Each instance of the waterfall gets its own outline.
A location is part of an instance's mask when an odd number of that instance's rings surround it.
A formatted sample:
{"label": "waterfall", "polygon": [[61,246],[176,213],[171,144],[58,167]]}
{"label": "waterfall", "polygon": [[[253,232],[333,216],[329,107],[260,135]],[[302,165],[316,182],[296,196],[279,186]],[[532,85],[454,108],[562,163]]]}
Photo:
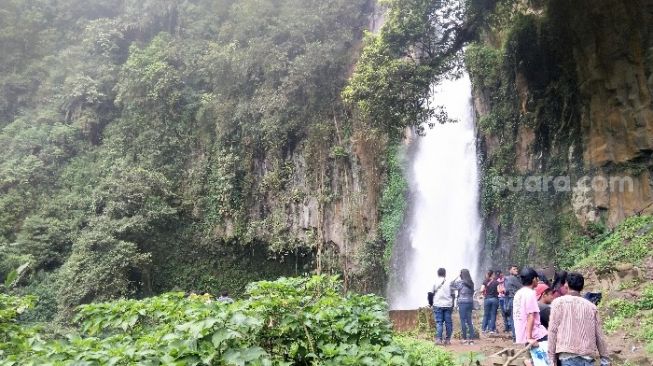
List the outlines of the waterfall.
{"label": "waterfall", "polygon": [[413,140],[409,149],[409,162],[406,171],[410,188],[409,212],[402,232],[399,236],[393,254],[391,266],[393,273],[388,292],[391,310],[416,309],[427,305],[426,295],[436,280],[436,270],[441,267],[447,269],[447,278],[451,280],[457,277],[462,268],[468,268],[474,278],[479,278],[478,266],[480,250],[479,181],[476,148],[474,117],[471,96],[471,85],[468,74],[456,80],[446,80],[434,89],[431,99],[433,105],[444,106],[450,118],[455,119],[455,123],[438,124],[436,120],[433,129],[426,129],[426,135]]}

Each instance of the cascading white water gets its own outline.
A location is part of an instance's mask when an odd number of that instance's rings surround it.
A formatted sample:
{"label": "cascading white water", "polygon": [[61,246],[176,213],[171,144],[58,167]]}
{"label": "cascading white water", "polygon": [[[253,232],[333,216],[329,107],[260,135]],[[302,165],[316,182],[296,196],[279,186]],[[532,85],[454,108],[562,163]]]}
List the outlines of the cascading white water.
{"label": "cascading white water", "polygon": [[[453,280],[463,268],[468,268],[475,279],[478,275],[481,224],[479,213],[479,188],[474,119],[471,96],[471,84],[467,74],[456,80],[446,80],[436,88],[431,98],[432,104],[443,106],[451,119],[456,119],[455,123],[440,124],[436,122],[432,129],[426,129],[426,136],[418,137],[412,143],[416,144],[409,166],[408,177],[410,184],[411,205],[405,228],[394,254],[402,259],[393,259],[394,282],[388,289],[391,309],[416,309],[427,305],[426,296],[436,279],[437,268],[444,267],[447,271],[447,278]],[[404,252],[397,255],[398,250]]]}

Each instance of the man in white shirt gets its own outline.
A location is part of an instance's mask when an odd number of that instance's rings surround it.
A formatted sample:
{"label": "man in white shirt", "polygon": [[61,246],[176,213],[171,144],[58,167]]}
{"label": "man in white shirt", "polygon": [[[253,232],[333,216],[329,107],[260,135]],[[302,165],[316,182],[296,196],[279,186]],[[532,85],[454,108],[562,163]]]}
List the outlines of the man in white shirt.
{"label": "man in white shirt", "polygon": [[[438,278],[437,278],[432,290],[434,294],[433,301],[433,311],[436,327],[436,344],[450,345],[451,341],[451,336],[453,332],[452,316],[455,292],[455,291],[451,286],[451,281],[446,281],[446,270],[443,268],[439,268],[437,272]],[[443,329],[446,325],[446,338],[443,339]]]}

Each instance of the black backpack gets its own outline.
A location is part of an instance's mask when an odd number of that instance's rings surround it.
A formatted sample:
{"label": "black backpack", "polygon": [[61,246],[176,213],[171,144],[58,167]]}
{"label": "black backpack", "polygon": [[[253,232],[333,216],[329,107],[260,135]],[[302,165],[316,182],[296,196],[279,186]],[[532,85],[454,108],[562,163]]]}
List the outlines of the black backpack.
{"label": "black backpack", "polygon": [[588,292],[584,294],[583,297],[584,298],[591,302],[595,305],[599,305],[602,299],[602,293],[598,292]]}
{"label": "black backpack", "polygon": [[432,307],[435,293],[444,285],[445,281],[443,279],[443,282],[438,286],[436,287],[434,292],[428,292],[427,295],[427,300],[430,307]]}

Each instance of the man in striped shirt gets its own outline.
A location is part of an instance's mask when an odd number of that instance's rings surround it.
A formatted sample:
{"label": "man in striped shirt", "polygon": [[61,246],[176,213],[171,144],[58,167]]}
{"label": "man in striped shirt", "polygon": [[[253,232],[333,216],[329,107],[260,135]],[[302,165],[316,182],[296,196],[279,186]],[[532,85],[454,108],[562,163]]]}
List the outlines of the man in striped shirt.
{"label": "man in striped shirt", "polygon": [[549,341],[548,354],[551,366],[594,366],[594,355],[598,353],[601,358],[601,366],[610,365],[607,347],[603,334],[600,320],[596,306],[579,295],[584,286],[584,277],[578,273],[569,273],[565,286],[567,290],[567,295],[557,298],[552,302],[549,324]]}

